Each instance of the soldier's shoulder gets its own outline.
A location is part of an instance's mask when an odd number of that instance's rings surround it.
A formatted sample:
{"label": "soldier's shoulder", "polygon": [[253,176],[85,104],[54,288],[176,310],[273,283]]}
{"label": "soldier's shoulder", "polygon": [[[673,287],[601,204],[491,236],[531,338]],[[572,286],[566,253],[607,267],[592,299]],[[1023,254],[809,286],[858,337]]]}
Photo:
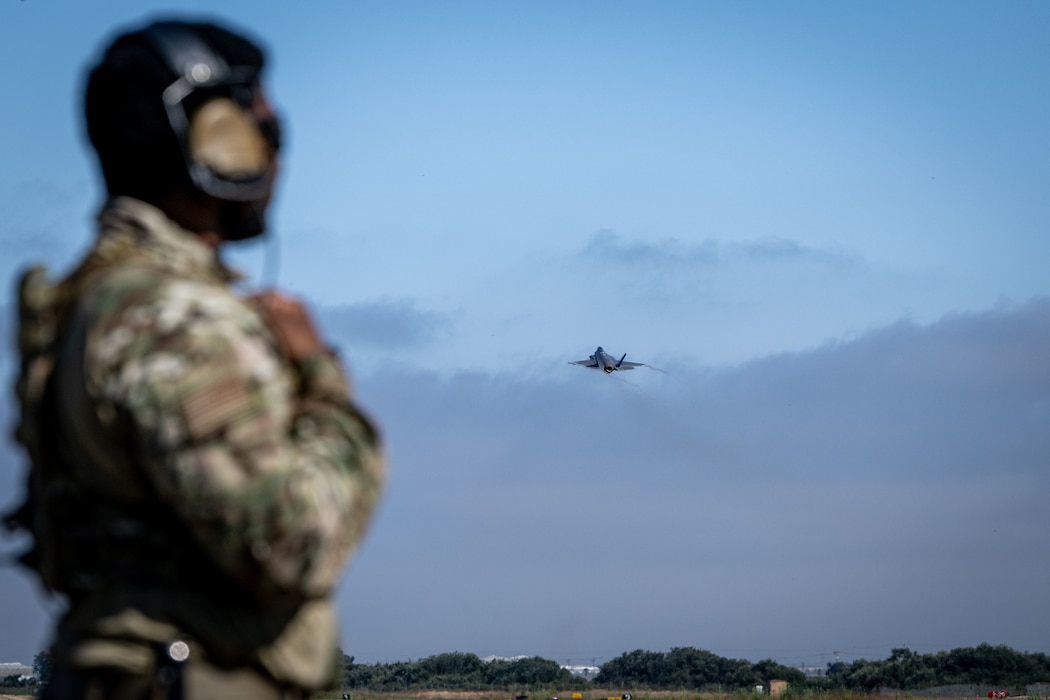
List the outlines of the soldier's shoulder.
{"label": "soldier's shoulder", "polygon": [[97,313],[117,312],[135,308],[152,308],[158,311],[172,307],[191,307],[198,317],[224,316],[231,317],[256,317],[254,309],[225,284],[214,280],[157,269],[147,266],[127,265],[104,271],[85,292],[83,300]]}
{"label": "soldier's shoulder", "polygon": [[[152,301],[161,300],[169,294],[170,285],[186,281],[183,277],[170,271],[139,264],[120,264],[107,267],[96,272],[80,286],[77,292],[80,302],[96,312],[114,311]],[[197,284],[201,287],[210,287],[213,285],[201,285]],[[210,288],[207,293],[214,293]]]}
{"label": "soldier's shoulder", "polygon": [[[222,344],[248,336],[263,336],[268,332],[257,311],[228,287],[208,280],[128,266],[108,273],[97,282],[81,302],[94,339],[101,341],[109,337],[139,336],[143,347],[156,347],[159,338],[165,338],[163,345],[167,348]],[[148,336],[155,340],[147,343]]]}

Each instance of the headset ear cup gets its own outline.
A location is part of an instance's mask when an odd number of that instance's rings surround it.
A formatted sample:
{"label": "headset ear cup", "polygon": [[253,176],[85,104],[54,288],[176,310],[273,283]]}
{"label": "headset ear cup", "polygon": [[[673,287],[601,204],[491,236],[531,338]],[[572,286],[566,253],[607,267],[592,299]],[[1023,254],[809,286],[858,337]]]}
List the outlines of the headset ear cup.
{"label": "headset ear cup", "polygon": [[207,101],[195,111],[189,121],[188,138],[189,153],[195,163],[206,165],[219,177],[236,180],[261,177],[266,173],[271,163],[270,148],[252,116],[233,99],[222,97]]}

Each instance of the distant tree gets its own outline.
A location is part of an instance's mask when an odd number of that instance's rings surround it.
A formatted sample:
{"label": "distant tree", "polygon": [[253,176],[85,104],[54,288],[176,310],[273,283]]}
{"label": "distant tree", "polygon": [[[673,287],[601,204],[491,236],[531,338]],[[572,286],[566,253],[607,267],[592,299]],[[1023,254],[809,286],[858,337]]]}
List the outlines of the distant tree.
{"label": "distant tree", "polygon": [[729,688],[750,688],[760,681],[760,677],[754,672],[752,663],[746,660],[738,659],[724,659],[720,665],[721,669],[719,684]]}
{"label": "distant tree", "polygon": [[930,654],[919,654],[904,647],[892,649],[889,657],[882,661],[857,660],[849,664],[837,663],[829,666],[825,687],[835,687],[871,691],[881,687],[889,687],[912,690],[941,685],[968,684],[1016,687],[1050,678],[1050,657],[1040,653],[1033,654],[1018,652],[1007,647],[982,644],[972,648],[962,648]]}
{"label": "distant tree", "polygon": [[385,665],[385,672],[382,677],[379,689],[384,690],[395,690],[425,687],[430,678],[429,674],[424,670],[418,662],[398,662]]}
{"label": "distant tree", "polygon": [[477,687],[483,682],[484,664],[477,655],[471,653],[453,652],[432,656],[420,661],[419,665],[427,686],[433,688],[455,688],[459,689]]}
{"label": "distant tree", "polygon": [[50,680],[52,672],[52,662],[49,650],[45,650],[35,654],[33,661],[33,673],[40,684],[45,684]]}
{"label": "distant tree", "polygon": [[790,686],[801,687],[806,683],[806,676],[801,670],[778,663],[771,659],[767,659],[752,664],[752,670],[755,677],[754,682],[768,686],[771,680],[786,680]]}
{"label": "distant tree", "polygon": [[786,680],[790,683],[801,686],[806,680],[801,671],[780,665],[770,660],[754,664],[746,660],[725,658],[711,652],[690,647],[678,647],[665,654],[637,650],[626,653],[602,666],[594,682],[599,685],[608,684],[631,687],[692,689],[719,688],[749,688],[758,683],[764,683],[774,678]]}
{"label": "distant tree", "polygon": [[649,652],[639,649],[626,653],[603,664],[594,680],[595,685],[615,685],[625,687],[634,687],[638,686],[659,687],[663,684],[668,672],[665,655],[658,652]]}
{"label": "distant tree", "polygon": [[886,662],[886,670],[887,684],[897,688],[906,689],[916,689],[934,686],[937,681],[937,676],[931,655],[924,655],[918,654],[906,648],[894,648]]}
{"label": "distant tree", "polygon": [[336,690],[345,687],[348,667],[353,664],[353,657],[348,656],[343,652],[341,648],[337,648],[335,652],[331,668],[331,674],[327,686],[327,690]]}
{"label": "distant tree", "polygon": [[847,669],[847,665],[839,660],[834,662],[828,662],[824,677],[824,681],[822,685],[826,688],[839,688],[843,687],[843,678]]}
{"label": "distant tree", "polygon": [[345,667],[345,684],[347,688],[360,689],[369,689],[381,687],[385,666],[381,664],[368,665],[355,663],[354,657],[346,657],[350,661]]}
{"label": "distant tree", "polygon": [[560,685],[567,687],[575,687],[579,684],[569,671],[562,668],[557,662],[537,657],[509,660],[494,660],[486,664],[484,681],[487,686],[504,688],[516,686],[530,687]]}
{"label": "distant tree", "polygon": [[697,689],[707,686],[721,683],[726,659],[706,650],[699,650],[692,647],[675,647],[667,654],[662,666],[664,672],[658,684],[663,687],[690,688]]}
{"label": "distant tree", "polygon": [[21,688],[26,687],[34,683],[33,679],[28,679],[18,674],[13,674],[0,677],[0,688]]}
{"label": "distant tree", "polygon": [[849,679],[847,687],[859,688],[870,692],[878,689],[887,684],[885,662],[871,662],[864,660],[860,660],[852,664],[846,674]]}
{"label": "distant tree", "polygon": [[931,659],[931,665],[935,666],[940,682],[947,683],[972,683],[1011,686],[1023,685],[1050,678],[1050,659],[1044,654],[1033,654],[1018,652],[1003,645],[995,646],[984,643],[976,647],[955,649],[947,653],[941,652]]}

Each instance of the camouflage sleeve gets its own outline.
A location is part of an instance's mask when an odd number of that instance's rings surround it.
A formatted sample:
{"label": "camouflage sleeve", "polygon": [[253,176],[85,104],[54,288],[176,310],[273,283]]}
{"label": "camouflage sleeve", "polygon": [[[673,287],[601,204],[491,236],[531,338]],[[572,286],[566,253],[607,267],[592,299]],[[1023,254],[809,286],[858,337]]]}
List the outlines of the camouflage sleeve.
{"label": "camouflage sleeve", "polygon": [[100,378],[98,391],[124,414],[149,482],[220,569],[264,593],[270,589],[315,596],[330,590],[368,523],[382,486],[384,467],[376,431],[350,400],[350,390],[343,368],[334,355],[318,355],[293,368],[278,355],[269,333],[253,308],[224,288],[198,282],[172,281],[143,288],[125,280],[121,313],[100,317],[89,339],[89,376]]}

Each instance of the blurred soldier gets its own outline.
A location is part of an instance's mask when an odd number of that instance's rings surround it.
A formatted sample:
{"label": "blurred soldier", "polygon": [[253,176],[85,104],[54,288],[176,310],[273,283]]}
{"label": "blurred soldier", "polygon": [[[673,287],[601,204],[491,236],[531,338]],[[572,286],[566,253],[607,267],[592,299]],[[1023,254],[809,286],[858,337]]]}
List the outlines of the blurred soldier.
{"label": "blurred soldier", "polygon": [[25,273],[20,284],[20,421],[16,435],[32,459],[27,501],[10,521],[31,531],[36,545],[22,559],[38,573],[45,587],[69,600],[52,646],[53,676],[43,698],[303,698],[331,680],[337,638],[331,593],[341,570],[366,527],[381,488],[384,469],[375,429],[353,404],[344,368],[322,342],[303,305],[273,290],[245,300],[229,288],[235,276],[218,257],[224,243],[262,234],[278,164],[279,128],[260,83],[264,54],[246,39],[212,24],[161,22],[117,38],[90,74],[86,92],[87,132],[98,155],[109,195],[93,247],[66,279],[51,285],[40,267]]}

